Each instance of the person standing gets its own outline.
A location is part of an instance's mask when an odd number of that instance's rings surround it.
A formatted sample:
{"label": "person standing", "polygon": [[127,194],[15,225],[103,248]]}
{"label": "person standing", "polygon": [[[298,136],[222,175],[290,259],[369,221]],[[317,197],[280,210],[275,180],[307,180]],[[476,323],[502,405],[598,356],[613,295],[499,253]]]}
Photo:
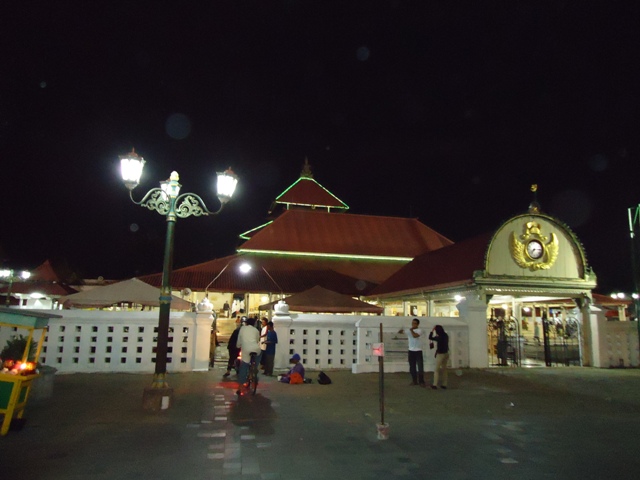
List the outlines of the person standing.
{"label": "person standing", "polygon": [[241,318],[238,316],[235,321],[235,329],[232,333],[229,339],[227,347],[229,354],[229,358],[227,366],[227,370],[223,377],[229,377],[231,372],[232,368],[235,368],[235,365],[239,351],[239,349],[237,346],[237,341],[239,332],[241,325]]}
{"label": "person standing", "polygon": [[[408,359],[412,381],[411,386],[418,385],[425,387],[424,372],[424,362],[422,348],[422,331],[419,327],[420,321],[415,317],[412,321],[412,325],[408,332]],[[404,333],[406,329],[402,328],[398,333]]]}
{"label": "person standing", "polygon": [[267,332],[265,344],[265,350],[263,351],[264,365],[264,374],[268,376],[273,376],[274,361],[276,349],[276,345],[278,341],[277,335],[274,329],[274,325],[272,321],[269,321],[267,325]]}
{"label": "person standing", "polygon": [[265,317],[261,317],[260,338],[260,348],[262,352],[260,364],[261,369],[265,370],[265,363],[266,359],[264,354],[267,346],[266,344],[268,328],[268,324],[269,320]]}
{"label": "person standing", "polygon": [[241,349],[241,363],[238,378],[239,387],[237,393],[240,394],[240,390],[245,383],[246,383],[249,371],[251,358],[251,353],[256,353],[256,364],[259,364],[261,354],[260,343],[260,331],[255,327],[256,319],[251,317],[246,320],[246,325],[242,326],[238,334],[237,347]]}
{"label": "person standing", "polygon": [[441,325],[436,325],[429,335],[429,340],[437,342],[436,355],[436,364],[434,374],[433,384],[431,386],[432,389],[437,389],[439,384],[442,389],[447,389],[448,374],[447,369],[447,365],[449,358],[449,337]]}

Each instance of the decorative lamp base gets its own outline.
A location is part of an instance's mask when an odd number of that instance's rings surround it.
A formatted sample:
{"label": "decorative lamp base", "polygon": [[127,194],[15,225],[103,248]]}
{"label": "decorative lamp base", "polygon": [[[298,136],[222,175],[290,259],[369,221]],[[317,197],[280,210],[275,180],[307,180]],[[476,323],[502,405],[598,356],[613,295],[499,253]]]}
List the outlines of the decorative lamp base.
{"label": "decorative lamp base", "polygon": [[389,437],[389,424],[387,423],[378,423],[376,424],[377,430],[377,436],[378,440],[387,440]]}
{"label": "decorative lamp base", "polygon": [[168,410],[172,403],[173,397],[173,388],[167,387],[162,388],[146,387],[143,393],[143,410],[153,412],[160,412],[166,410]]}

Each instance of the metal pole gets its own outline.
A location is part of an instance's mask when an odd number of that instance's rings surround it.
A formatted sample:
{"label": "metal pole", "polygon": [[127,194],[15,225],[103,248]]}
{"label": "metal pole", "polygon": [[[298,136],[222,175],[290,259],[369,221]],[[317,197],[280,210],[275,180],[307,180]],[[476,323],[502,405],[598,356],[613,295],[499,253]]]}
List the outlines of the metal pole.
{"label": "metal pole", "polygon": [[12,271],[8,279],[8,289],[6,295],[5,303],[6,307],[10,307],[10,298],[12,290],[13,277],[13,273]]}
{"label": "metal pole", "polygon": [[[379,365],[379,387],[380,399],[381,425],[384,425],[384,412],[385,408],[384,397],[384,356],[382,355],[378,356]],[[383,336],[383,325],[381,322],[380,325],[379,339],[380,343],[384,343]]]}
{"label": "metal pole", "polygon": [[[640,270],[638,248],[638,240],[636,237],[636,229],[640,220],[640,204],[636,207],[628,208],[629,223],[631,243],[631,249],[632,271],[636,298],[634,298],[634,303],[635,313],[638,330],[639,342],[640,340],[640,298],[637,298],[640,293]],[[635,209],[635,213],[631,212]]]}
{"label": "metal pole", "polygon": [[171,300],[172,299],[171,288],[171,277],[173,262],[174,239],[176,219],[175,210],[175,198],[171,198],[170,203],[169,211],[166,218],[167,223],[167,227],[163,267],[161,295],[160,296],[160,306],[156,350],[156,358],[154,378],[153,377],[152,388],[165,388],[169,386],[166,380],[166,367],[167,363]]}

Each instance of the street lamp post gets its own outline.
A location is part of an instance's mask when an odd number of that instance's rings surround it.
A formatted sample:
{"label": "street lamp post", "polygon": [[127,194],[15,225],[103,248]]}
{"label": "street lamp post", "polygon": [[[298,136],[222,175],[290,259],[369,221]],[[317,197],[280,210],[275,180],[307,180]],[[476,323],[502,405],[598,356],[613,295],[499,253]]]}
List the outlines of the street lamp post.
{"label": "street lamp post", "polygon": [[633,281],[634,281],[635,296],[633,296],[635,313],[638,329],[639,340],[640,338],[640,297],[637,295],[640,294],[640,248],[639,244],[640,238],[640,215],[640,204],[636,207],[628,208],[628,215],[630,232],[631,246],[631,254]]}
{"label": "street lamp post", "polygon": [[230,168],[223,172],[217,172],[217,194],[221,207],[215,212],[208,210],[204,202],[198,195],[190,193],[180,193],[179,174],[173,170],[169,179],[160,183],[160,187],[150,189],[140,201],[136,201],[133,197],[133,189],[139,184],[145,161],[133,150],[129,154],[120,156],[121,172],[124,183],[129,190],[131,200],[136,204],[157,212],[166,217],[167,227],[164,256],[156,353],[155,371],[151,389],[165,389],[169,388],[166,378],[166,371],[171,299],[171,284],[170,280],[173,262],[174,235],[177,218],[185,218],[191,216],[205,216],[218,214],[233,195],[238,179]]}
{"label": "street lamp post", "polygon": [[8,308],[10,305],[10,300],[12,289],[13,282],[16,280],[26,280],[31,277],[31,273],[27,271],[22,271],[17,274],[13,269],[9,269],[5,270],[0,270],[0,277],[7,279],[8,287],[5,302],[5,304]]}

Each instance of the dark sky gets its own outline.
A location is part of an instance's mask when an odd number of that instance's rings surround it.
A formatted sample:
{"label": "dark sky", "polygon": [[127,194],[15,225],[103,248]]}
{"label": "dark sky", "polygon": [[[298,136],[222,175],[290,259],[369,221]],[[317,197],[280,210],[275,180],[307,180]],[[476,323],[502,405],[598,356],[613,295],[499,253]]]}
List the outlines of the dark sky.
{"label": "dark sky", "polygon": [[184,191],[196,192],[215,210],[214,172],[231,165],[241,178],[236,197],[218,217],[179,219],[176,232],[175,268],[233,253],[239,234],[262,223],[272,199],[297,179],[307,156],[317,180],[351,207],[350,213],[414,217],[455,241],[493,230],[511,216],[525,211],[532,197],[528,186],[537,182],[542,210],[565,221],[581,239],[604,292],[632,289],[627,209],[640,203],[638,158],[640,154],[640,19],[638,2],[538,1],[493,2],[291,1],[152,2],[148,1],[4,2],[0,8],[0,148],[5,196],[0,241],[4,266],[32,269],[47,258],[75,269],[86,277],[122,278],[161,271],[165,228],[164,217],[132,204],[118,174],[118,156],[134,147],[147,161],[142,183],[134,193],[138,198],[177,169]]}

